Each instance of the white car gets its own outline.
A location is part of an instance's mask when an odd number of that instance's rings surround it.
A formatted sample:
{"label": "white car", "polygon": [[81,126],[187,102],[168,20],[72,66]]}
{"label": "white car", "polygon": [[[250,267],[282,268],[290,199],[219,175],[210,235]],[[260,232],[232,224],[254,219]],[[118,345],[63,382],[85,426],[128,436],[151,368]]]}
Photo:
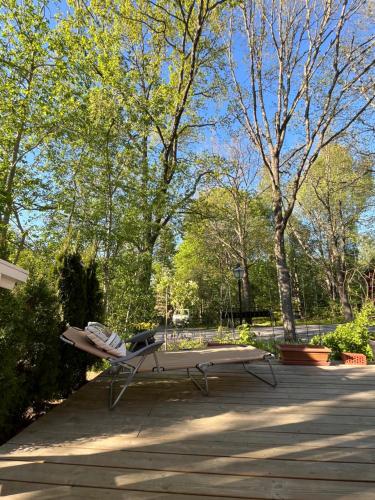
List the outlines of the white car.
{"label": "white car", "polygon": [[180,327],[187,326],[189,322],[190,318],[189,311],[188,309],[182,309],[174,312],[172,318],[172,322],[175,327]]}

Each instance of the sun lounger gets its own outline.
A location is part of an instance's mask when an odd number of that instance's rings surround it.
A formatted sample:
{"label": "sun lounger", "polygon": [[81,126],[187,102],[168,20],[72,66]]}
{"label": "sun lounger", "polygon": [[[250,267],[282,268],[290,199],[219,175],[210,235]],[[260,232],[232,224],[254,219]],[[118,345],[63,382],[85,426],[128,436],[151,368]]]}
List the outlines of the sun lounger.
{"label": "sun lounger", "polygon": [[[246,372],[273,387],[277,386],[277,381],[270,360],[273,356],[265,351],[249,346],[233,346],[212,348],[200,350],[169,352],[156,352],[164,342],[160,341],[154,342],[154,331],[142,332],[129,339],[130,346],[125,357],[116,357],[94,346],[88,339],[84,331],[70,326],[60,337],[63,341],[97,357],[108,360],[111,364],[111,370],[112,378],[110,383],[109,400],[110,409],[114,408],[117,404],[137,373],[154,372],[162,372],[180,370],[186,370],[189,378],[205,395],[209,395],[208,374],[209,369],[215,366],[221,365],[241,364]],[[249,369],[250,362],[265,360],[269,367],[272,381],[267,380]],[[113,387],[119,375],[125,372],[127,376],[125,383],[117,396],[113,397]],[[203,376],[203,383],[190,373],[194,368]]]}

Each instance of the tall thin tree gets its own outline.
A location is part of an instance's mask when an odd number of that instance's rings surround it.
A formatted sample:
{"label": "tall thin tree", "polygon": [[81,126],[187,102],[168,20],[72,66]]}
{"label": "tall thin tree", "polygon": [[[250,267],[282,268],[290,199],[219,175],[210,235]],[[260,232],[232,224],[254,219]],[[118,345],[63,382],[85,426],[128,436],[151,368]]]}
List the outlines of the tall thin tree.
{"label": "tall thin tree", "polygon": [[[321,149],[344,133],[361,118],[374,101],[375,95],[363,94],[363,89],[374,88],[374,36],[368,25],[368,16],[365,11],[367,0],[317,0],[313,2],[284,0],[241,0],[233,12],[230,23],[229,44],[229,64],[232,77],[235,102],[233,113],[259,152],[269,179],[272,195],[274,227],[274,251],[278,277],[279,291],[285,335],[289,337],[295,337],[295,324],[292,305],[292,291],[285,246],[285,231],[295,205],[297,194]],[[241,43],[245,48],[244,60],[239,60],[237,47]]]}

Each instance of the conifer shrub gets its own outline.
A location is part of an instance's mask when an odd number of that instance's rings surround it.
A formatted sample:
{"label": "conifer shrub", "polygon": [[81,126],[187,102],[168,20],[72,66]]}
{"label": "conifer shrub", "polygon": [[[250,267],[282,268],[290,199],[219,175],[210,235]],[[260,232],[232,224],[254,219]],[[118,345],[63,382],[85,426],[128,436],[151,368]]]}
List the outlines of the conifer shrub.
{"label": "conifer shrub", "polygon": [[[76,252],[67,252],[59,256],[57,263],[58,287],[58,297],[61,309],[62,322],[60,328],[61,334],[68,325],[83,329],[89,321],[103,321],[103,306],[102,297],[96,273],[96,263],[92,261],[85,267],[80,254]],[[68,396],[72,390],[77,388],[86,381],[86,372],[98,359],[61,342],[60,347],[59,389],[64,397]]]}
{"label": "conifer shrub", "polygon": [[59,348],[59,327],[58,304],[54,292],[44,279],[31,276],[27,283],[18,287],[12,292],[0,289],[0,316],[1,320],[0,335],[0,357],[2,361],[0,365],[0,441],[5,440],[14,430],[25,422],[27,414],[33,416],[43,410],[47,401],[59,396],[58,382]]}
{"label": "conifer shrub", "polygon": [[63,343],[59,338],[68,323],[72,326],[84,327],[88,321],[102,321],[103,315],[102,296],[96,274],[96,263],[91,261],[85,268],[78,253],[71,253],[60,257],[57,272],[58,294],[53,280],[42,277],[39,271],[32,269],[28,280],[25,284],[19,285],[12,291],[0,289],[0,443],[7,439],[30,419],[44,411],[51,400],[69,395],[72,391],[84,382],[87,368],[97,359],[89,356]]}

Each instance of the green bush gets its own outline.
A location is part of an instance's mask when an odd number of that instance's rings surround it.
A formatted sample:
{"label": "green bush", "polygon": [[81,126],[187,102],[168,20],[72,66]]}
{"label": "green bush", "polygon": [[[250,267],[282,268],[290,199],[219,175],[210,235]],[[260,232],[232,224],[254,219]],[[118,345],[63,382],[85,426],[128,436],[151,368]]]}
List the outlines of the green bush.
{"label": "green bush", "polygon": [[356,314],[355,321],[358,324],[360,324],[364,326],[375,326],[375,307],[374,303],[369,301],[364,304],[360,311]]}
{"label": "green bush", "polygon": [[45,402],[59,395],[57,380],[59,356],[59,328],[58,303],[53,292],[45,280],[31,277],[25,285],[17,287],[14,292],[0,289],[0,317],[1,321],[0,338],[0,394],[0,436],[1,442],[16,428],[23,423],[27,411],[31,414],[40,412],[45,406]]}
{"label": "green bush", "polygon": [[170,351],[187,350],[202,349],[206,347],[206,343],[203,339],[197,338],[199,339],[183,339],[174,341],[167,344],[167,350]]}
{"label": "green bush", "polygon": [[279,354],[278,345],[285,342],[283,341],[285,340],[267,339],[263,339],[258,337],[250,344],[257,348],[278,356]]}
{"label": "green bush", "polygon": [[357,315],[354,321],[338,326],[334,332],[322,336],[318,335],[313,337],[310,343],[314,345],[322,345],[331,349],[332,351],[331,358],[340,360],[342,352],[349,352],[365,354],[368,360],[373,360],[373,355],[372,350],[369,345],[369,341],[370,335],[367,327],[373,306],[366,304]]}
{"label": "green bush", "polygon": [[[96,265],[93,260],[85,268],[81,256],[78,252],[71,253],[67,252],[59,256],[56,269],[58,285],[58,296],[61,307],[62,321],[60,329],[61,334],[68,325],[83,329],[89,321],[103,321],[103,309],[102,296],[96,274]],[[58,386],[63,397],[67,397],[73,389],[77,388],[85,382],[87,369],[96,362],[96,358],[84,352],[80,351],[60,342],[59,349],[60,366],[58,372]]]}
{"label": "green bush", "polygon": [[236,329],[236,330],[239,336],[240,343],[252,345],[253,343],[256,339],[256,334],[251,329],[251,325],[250,325],[246,323],[239,325]]}
{"label": "green bush", "polygon": [[240,340],[235,339],[233,334],[232,331],[230,331],[226,330],[221,327],[219,327],[218,332],[212,339],[212,341],[221,344],[241,344]]}
{"label": "green bush", "polygon": [[133,334],[139,333],[144,331],[151,330],[157,327],[158,325],[157,323],[149,321],[148,322],[144,321],[143,322],[133,323],[130,324],[128,330]]}
{"label": "green bush", "polygon": [[[44,410],[52,399],[66,396],[84,380],[87,366],[91,364],[91,360],[83,353],[61,342],[59,337],[67,322],[76,326],[84,326],[89,313],[91,320],[101,320],[101,296],[96,277],[96,265],[90,264],[87,273],[75,253],[72,259],[68,256],[60,269],[59,278],[60,304],[51,280],[40,276],[40,270],[31,267],[30,277],[24,285],[19,285],[12,291],[0,289],[0,443],[8,438],[30,418]],[[91,297],[89,304],[86,297]],[[60,312],[64,318],[61,322]]]}
{"label": "green bush", "polygon": [[86,324],[90,321],[96,321],[102,323],[104,320],[104,311],[103,294],[99,282],[97,275],[97,263],[92,258],[86,267],[86,298],[87,302],[86,309]]}

